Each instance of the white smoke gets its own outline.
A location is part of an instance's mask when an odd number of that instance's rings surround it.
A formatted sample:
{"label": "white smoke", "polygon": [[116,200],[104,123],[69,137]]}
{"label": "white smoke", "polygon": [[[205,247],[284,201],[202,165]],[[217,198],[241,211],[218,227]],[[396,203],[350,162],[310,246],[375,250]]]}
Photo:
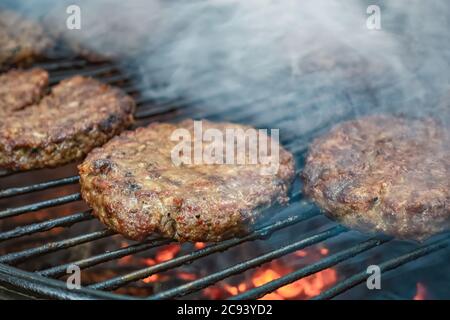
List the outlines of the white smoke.
{"label": "white smoke", "polygon": [[306,131],[327,120],[352,112],[356,115],[377,111],[436,116],[449,86],[449,17],[450,5],[447,1],[379,1],[381,12],[381,30],[369,30],[366,26],[368,1],[300,0],[193,0],[69,1],[15,1],[23,10],[44,20],[50,29],[60,30],[66,17],[65,8],[66,4],[78,4],[82,10],[83,26],[81,32],[64,31],[66,38],[80,43],[82,47],[103,54],[127,57],[142,66],[144,78],[149,86],[160,83],[167,84],[146,92],[156,99],[173,99],[181,96],[204,110],[243,110],[250,114],[248,121],[261,126],[272,122],[274,114],[291,118],[282,123]]}

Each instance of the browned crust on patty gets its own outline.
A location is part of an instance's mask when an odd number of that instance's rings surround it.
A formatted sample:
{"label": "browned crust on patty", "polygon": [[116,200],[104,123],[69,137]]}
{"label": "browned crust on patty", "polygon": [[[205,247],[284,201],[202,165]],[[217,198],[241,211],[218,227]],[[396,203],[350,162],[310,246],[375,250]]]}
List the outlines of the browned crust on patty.
{"label": "browned crust on patty", "polygon": [[54,46],[54,41],[48,35],[40,24],[24,17],[10,10],[0,10],[0,67],[7,65],[30,62],[37,58],[45,55],[46,50]]}
{"label": "browned crust on patty", "polygon": [[[276,173],[269,175],[261,175],[262,165],[182,165],[178,167],[172,163],[171,150],[177,143],[170,140],[170,136],[176,128],[185,128],[192,132],[193,120],[187,120],[177,124],[155,123],[135,131],[128,131],[113,139],[102,147],[94,150],[79,167],[82,196],[93,209],[94,214],[107,226],[131,239],[142,240],[153,232],[181,241],[219,241],[245,232],[259,218],[261,210],[276,201],[284,204],[287,200],[287,192],[294,175],[294,161],[292,155],[280,147],[280,166]],[[215,128],[224,132],[225,128],[249,128],[237,124],[203,121],[203,129]]]}
{"label": "browned crust on patty", "polygon": [[60,83],[53,88],[50,94],[46,96],[38,103],[21,110],[14,112],[0,120],[0,168],[12,170],[25,170],[58,166],[82,158],[93,148],[101,145],[122,131],[132,123],[135,106],[133,99],[118,89],[104,84],[96,80],[79,76],[75,76]]}
{"label": "browned crust on patty", "polygon": [[380,115],[367,117],[343,123],[337,126],[324,136],[317,139],[312,143],[303,173],[304,183],[304,192],[326,210],[329,216],[337,219],[347,226],[361,230],[381,232],[405,239],[421,240],[450,227],[450,140],[448,130],[431,119],[419,119],[413,120],[397,117]]}
{"label": "browned crust on patty", "polygon": [[46,91],[49,77],[47,71],[40,69],[32,69],[30,70],[13,70],[0,75],[0,117],[4,117],[13,112],[23,109],[28,106],[39,101]]}

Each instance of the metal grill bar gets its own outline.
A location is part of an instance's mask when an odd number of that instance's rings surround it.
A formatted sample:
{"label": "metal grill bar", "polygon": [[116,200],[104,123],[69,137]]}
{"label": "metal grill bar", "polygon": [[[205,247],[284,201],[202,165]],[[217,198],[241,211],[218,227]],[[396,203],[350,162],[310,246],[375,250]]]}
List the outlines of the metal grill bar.
{"label": "metal grill bar", "polygon": [[[246,108],[242,108],[242,105],[254,105],[261,101],[266,101],[270,99],[274,100],[274,97],[270,95],[264,95],[255,98],[254,101],[248,101],[238,105],[224,105],[220,110],[228,112],[234,116],[236,112],[234,111],[238,110],[243,115],[238,117],[240,121],[245,121],[245,117],[253,116],[257,114],[254,110],[250,110]],[[302,94],[296,93],[292,93],[292,88],[291,88],[277,96],[278,98],[287,97],[291,97],[286,101],[283,104],[284,107],[294,108],[298,105],[298,101]],[[226,95],[221,92],[215,95],[217,96],[201,98],[191,101],[184,102],[191,105],[194,104],[198,106],[202,106],[202,102],[207,102],[211,99]],[[323,98],[323,97],[309,99],[307,100],[308,104],[313,105],[316,103],[336,99],[334,93],[332,96]],[[210,111],[196,110],[195,117],[203,117],[208,116]],[[316,88],[317,91],[324,87],[321,85]]]}
{"label": "metal grill bar", "polygon": [[[103,83],[110,85],[117,85],[117,83],[129,81],[133,75],[129,74],[125,75],[122,74],[118,75],[106,76],[98,77],[98,75],[94,74],[89,74],[85,76],[87,76],[96,78],[102,82]],[[61,77],[61,79],[56,79],[51,77],[50,85],[55,85],[59,83],[63,80],[67,78],[68,77]],[[121,90],[123,91],[127,93],[129,93],[125,90]]]}
{"label": "metal grill bar", "polygon": [[79,67],[83,67],[87,65],[88,63],[86,60],[82,59],[76,59],[72,60],[69,60],[53,62],[38,62],[34,64],[34,67],[37,67],[42,68],[49,71],[55,70],[59,70],[67,68]]}
{"label": "metal grill bar", "polygon": [[[0,219],[3,218],[19,215],[28,212],[37,211],[42,209],[56,206],[68,203],[75,201],[81,200],[81,196],[79,192],[74,194],[31,204],[14,208],[9,208],[0,212]],[[62,185],[70,183],[79,179],[79,176],[74,176],[72,177],[66,178],[59,180],[50,181],[45,183],[40,184],[32,185],[27,188],[16,188],[21,192],[31,192],[34,190],[43,190],[51,187],[55,185]],[[11,194],[15,191],[12,189],[7,189],[3,191],[8,194]]]}
{"label": "metal grill bar", "polygon": [[[256,98],[252,101],[244,102],[238,105],[225,105],[218,110],[208,110],[208,111],[190,108],[185,112],[187,108],[182,108],[182,113],[175,118],[181,118],[186,117],[192,115],[198,118],[203,117],[207,117],[215,115],[217,116],[225,113],[236,114],[237,111],[243,111],[239,109],[241,109],[245,106],[255,104],[262,101],[266,101],[267,99],[274,98],[270,95],[265,94],[261,96]],[[204,96],[199,98],[187,100],[182,98],[175,100],[170,100],[166,102],[156,104],[159,106],[163,106],[172,107],[175,105],[179,107],[181,105],[195,105],[200,106],[206,102],[210,101],[211,99],[215,99],[220,98],[232,93],[231,91],[227,92],[219,91],[218,92]],[[288,94],[289,90],[283,93]],[[149,116],[152,116],[151,112]]]}
{"label": "metal grill bar", "polygon": [[[80,200],[82,196],[78,193],[67,196],[49,200],[15,208],[9,208],[0,212],[0,219],[25,213],[59,205],[71,202]],[[25,187],[14,188],[6,189],[0,192],[0,198],[5,197],[11,197],[17,195],[38,191],[44,190],[52,187],[65,185],[75,183],[79,180],[79,175],[70,177],[46,182]],[[307,146],[306,142],[302,142],[301,144],[303,147],[298,149],[295,153],[299,151],[305,151]]]}
{"label": "metal grill bar", "polygon": [[[450,237],[446,237],[446,238],[429,244],[421,247],[401,256],[387,261],[378,265],[380,267],[381,271],[386,272],[394,269],[407,263],[415,260],[434,252],[448,247]],[[323,292],[319,295],[313,298],[315,300],[319,300],[330,299],[350,289],[363,282],[368,278],[369,274],[365,271],[363,271],[341,282],[337,285]]]}
{"label": "metal grill bar", "polygon": [[[313,205],[296,203],[291,207],[298,206],[303,207],[301,215],[287,218],[256,230],[243,238],[224,241],[156,265],[91,285],[89,288],[111,290],[154,274],[160,273],[218,252],[226,250],[245,242],[265,239],[277,230],[284,228],[318,215]],[[268,96],[236,105],[228,105],[216,110],[192,108],[186,107],[195,104],[200,106],[212,99],[221,99],[220,91],[217,95],[200,98],[195,101],[188,101],[184,99],[162,101],[140,94],[136,100],[141,108],[135,115],[138,120],[154,117],[177,111],[176,117],[171,116],[170,120],[177,120],[187,117],[204,118],[208,117],[239,118],[240,123],[251,117],[253,123],[265,124],[266,118],[257,114],[270,108],[270,104],[264,104],[256,109],[246,107],[272,97]],[[98,76],[102,81],[110,84],[122,82],[122,89],[128,92],[140,93],[140,89],[129,81],[137,74],[135,66],[125,66],[131,72],[123,73],[120,65],[105,61],[92,64],[84,60],[74,60],[60,61],[39,65],[51,71],[51,84],[78,73],[88,76]],[[151,299],[178,297],[200,289],[233,275],[252,268],[265,262],[278,258],[294,250],[294,246],[303,242],[311,241],[310,245],[335,236],[345,231],[343,227],[335,227],[258,257],[165,292],[149,297]],[[310,274],[317,272],[389,240],[371,239],[278,279],[233,298],[240,299],[259,297]],[[65,274],[67,266],[76,264],[83,268],[87,268],[110,261],[154,247],[170,243],[170,239],[151,239],[145,242],[96,255],[88,258],[56,266],[37,272],[34,276],[43,275],[50,277],[58,277]],[[106,229],[64,240],[48,243],[42,246],[1,256],[0,262],[16,264],[31,258],[113,235],[115,233]],[[65,227],[92,218],[89,211],[64,217],[19,227],[15,229],[0,233],[0,241],[3,241],[59,227]],[[80,200],[79,193],[16,208],[0,211],[0,219]],[[74,176],[28,186],[7,189],[0,191],[0,199],[70,184],[78,182],[79,176]],[[311,137],[321,132],[338,120],[334,119],[320,128],[307,133],[303,133],[301,138],[295,129],[288,137],[291,142],[285,146],[299,157],[305,152]],[[436,243],[414,251],[410,254],[385,262],[386,270],[390,270],[419,257],[443,248],[449,245]],[[341,283],[316,298],[330,298],[356,285],[355,281],[364,281],[365,278],[356,278],[367,275],[361,273]],[[287,92],[282,95],[284,107],[294,110],[298,95]],[[284,116],[278,116],[269,120],[276,122],[278,126],[295,128],[292,124],[292,119]],[[317,103],[329,102],[326,97],[318,100],[307,98],[307,104],[302,105],[302,109],[312,107]],[[342,120],[354,114],[352,110],[342,116]],[[92,66],[80,71],[76,67]],[[298,198],[301,193],[296,193],[292,198]],[[371,101],[373,97],[367,97],[370,92],[364,96]],[[151,107],[143,108],[149,102]],[[349,105],[353,103],[349,97]],[[325,86],[333,85],[328,82]],[[289,209],[281,211],[286,213]]]}
{"label": "metal grill bar", "polygon": [[73,194],[49,200],[38,202],[32,204],[19,207],[15,208],[10,208],[0,211],[0,219],[19,215],[28,212],[32,212],[47,208],[56,206],[76,201],[81,200],[81,196],[80,193]]}
{"label": "metal grill bar", "polygon": [[50,75],[49,85],[53,85],[69,77],[76,76],[76,75],[93,77],[110,73],[117,72],[118,70],[116,66],[112,65],[108,65],[106,66],[102,66],[98,67],[98,66],[91,68],[86,68],[82,70],[65,70],[61,72],[55,72]]}
{"label": "metal grill bar", "polygon": [[93,218],[91,214],[91,210],[85,212],[77,213],[71,215],[42,222],[27,225],[18,227],[12,230],[6,231],[0,233],[0,242],[11,239],[33,234],[39,232],[47,231],[57,227],[67,227],[79,222],[89,220]]}
{"label": "metal grill bar", "polygon": [[[245,102],[235,105],[229,105],[224,107],[220,109],[210,110],[212,109],[206,110],[192,109],[182,112],[186,109],[181,109],[179,114],[172,120],[179,120],[183,119],[187,117],[193,117],[197,119],[203,118],[218,117],[229,114],[233,114],[234,117],[239,118],[239,111],[241,111],[247,107],[251,105],[257,104],[267,99],[269,97],[265,96],[264,97],[253,99],[255,100]],[[260,110],[260,112],[264,112],[264,110]]]}
{"label": "metal grill bar", "polygon": [[117,277],[89,286],[90,289],[111,290],[118,288],[127,284],[144,278],[156,273],[168,270],[181,265],[218,252],[224,251],[237,245],[246,242],[268,238],[274,231],[287,227],[305,220],[317,215],[318,213],[313,206],[309,205],[304,212],[296,216],[285,219],[257,230],[243,237],[228,240],[215,244],[209,246],[203,249],[197,250],[189,254],[175,258],[171,260],[143,269],[121,276]]}
{"label": "metal grill bar", "polygon": [[55,187],[78,183],[79,179],[79,175],[75,176],[59,179],[48,181],[41,183],[30,185],[23,187],[16,187],[3,190],[0,191],[0,198],[6,198],[37,191],[40,191]]}
{"label": "metal grill bar", "polygon": [[[309,142],[312,136],[317,136],[319,135],[328,129],[333,124],[336,119],[334,119],[324,124],[322,127],[312,131],[305,137],[298,137],[294,136],[289,138],[292,142],[289,143],[284,146],[288,149],[288,150],[294,154],[299,155],[300,155],[306,152],[308,148],[309,144]],[[343,120],[349,115],[345,115],[342,118],[337,120]]]}
{"label": "metal grill bar", "polygon": [[[134,117],[136,120],[140,120],[159,115],[173,111],[177,110],[178,108],[173,106],[172,104],[169,104],[165,106],[160,106],[160,105],[152,107],[153,108],[147,108],[141,111],[141,110],[137,111]],[[138,99],[139,103],[145,103],[145,102],[147,98],[141,98],[143,99]]]}
{"label": "metal grill bar", "polygon": [[11,175],[15,173],[14,171],[10,171],[2,169],[0,169],[0,177],[6,177]]}
{"label": "metal grill bar", "polygon": [[247,291],[239,295],[230,298],[230,300],[257,299],[282,287],[307,276],[328,268],[368,250],[389,241],[389,239],[383,240],[372,238],[355,246],[337,253],[329,256],[313,264],[307,266],[282,277],[267,283],[259,287]]}
{"label": "metal grill bar", "polygon": [[[98,79],[105,83],[112,85],[117,85],[122,82],[126,82],[132,80],[132,79],[136,79],[139,74],[139,71],[130,71],[126,73],[121,72],[119,74],[104,76]],[[126,91],[122,85],[120,85],[122,91]]]}
{"label": "metal grill bar", "polygon": [[70,299],[133,299],[132,297],[123,295],[113,294],[107,292],[95,291],[82,288],[79,290],[67,290],[67,284],[64,282],[42,277],[34,273],[25,271],[6,265],[0,264],[0,282],[1,284],[5,283],[25,292],[29,293],[34,297],[40,298],[63,299],[67,300]]}
{"label": "metal grill bar", "polygon": [[[175,106],[180,107],[188,105],[186,104],[191,104],[191,101],[187,100],[183,98],[160,99],[156,99],[149,95],[144,91],[143,93],[142,91],[142,95],[155,102],[155,106]],[[139,98],[137,101],[139,102]]]}
{"label": "metal grill bar", "polygon": [[153,239],[113,251],[94,256],[84,259],[50,268],[38,272],[41,276],[51,277],[55,277],[55,278],[63,276],[66,272],[67,268],[71,265],[76,265],[82,269],[88,268],[99,264],[140,252],[148,249],[165,245],[173,242],[173,240],[167,239]]}
{"label": "metal grill bar", "polygon": [[[123,91],[129,93],[127,94],[135,93],[140,96],[140,95],[144,95],[144,89],[142,85],[138,83],[136,84],[125,84],[121,85],[122,92]],[[131,78],[130,80],[132,80]]]}
{"label": "metal grill bar", "polygon": [[[32,185],[24,187],[19,187],[6,189],[0,191],[0,199],[3,198],[11,197],[22,194],[29,193],[36,191],[46,190],[52,187],[61,186],[68,184],[75,183],[79,180],[79,175],[69,177],[46,182]],[[142,116],[135,116],[136,119],[149,117],[161,114],[166,112],[170,112],[171,110],[164,108],[155,108],[153,112],[152,109],[147,112],[143,112]],[[301,151],[305,150],[307,146],[307,142],[303,142],[298,150]],[[286,145],[287,148],[290,149],[290,145]],[[173,107],[171,111],[175,110]]]}
{"label": "metal grill bar", "polygon": [[[289,101],[284,104],[284,109],[282,113],[275,114],[270,118],[270,122],[277,123],[292,119],[292,113],[294,112],[289,112],[290,110],[293,111],[298,107],[297,101],[299,97],[295,94],[289,94]],[[330,96],[323,96],[316,98],[308,100],[307,103],[302,105],[302,109],[304,109],[306,113],[308,108],[312,108],[319,103],[327,103],[331,104],[335,103],[336,99],[335,94]],[[238,114],[238,118],[243,122],[251,121],[254,123],[258,124],[258,116],[263,116],[267,115],[264,113],[257,115],[255,115],[253,110],[247,110],[244,109]]]}
{"label": "metal grill bar", "polygon": [[7,254],[0,257],[0,263],[4,263],[8,264],[13,265],[17,264],[26,260],[32,258],[63,249],[72,247],[88,242],[96,240],[110,236],[116,233],[108,229],[103,230],[94,232],[59,241],[53,242],[48,243],[42,246],[25,250],[19,252]]}
{"label": "metal grill bar", "polygon": [[[137,112],[135,116],[136,119],[143,119],[176,110],[173,103],[169,103],[163,106],[160,105]],[[227,110],[216,110],[207,112],[200,113],[196,113],[196,115],[201,117],[218,116],[222,113],[242,109],[242,105],[238,105],[231,108],[224,108]],[[12,188],[0,192],[0,199],[3,193],[6,196],[10,196],[14,195],[19,194]],[[47,188],[42,188],[38,185],[34,185],[29,187],[30,190],[24,192],[30,192],[34,191],[33,188],[36,188],[36,190],[42,190]],[[303,152],[307,146],[307,139],[301,143],[303,143],[298,150]],[[142,98],[137,100],[141,103],[148,102],[151,100],[148,98]],[[74,176],[65,179],[77,180],[78,176]],[[332,123],[329,123],[321,129],[326,129]],[[188,114],[183,114],[182,117],[189,116],[189,112]],[[344,117],[344,118],[351,115],[349,114]],[[264,97],[261,99],[265,99],[268,97]],[[194,114],[192,110],[190,113]],[[48,186],[51,187],[51,185]]]}
{"label": "metal grill bar", "polygon": [[306,238],[291,244],[275,250],[253,259],[240,263],[221,271],[172,289],[153,295],[148,298],[152,300],[161,299],[170,299],[183,296],[202,289],[214,284],[219,281],[234,275],[238,274],[266,263],[285,255],[310,246],[336,236],[347,230],[340,226],[336,226],[325,231]]}
{"label": "metal grill bar", "polygon": [[[254,105],[258,103],[258,101],[263,101],[274,97],[268,96],[263,96],[253,101],[245,102],[242,104],[237,105],[225,106],[219,110],[208,111],[195,109],[193,111],[190,107],[187,114],[182,111],[183,112],[174,119],[187,117],[191,114],[195,115],[196,118],[201,118],[213,116],[217,116],[222,115],[226,113],[231,114],[236,117],[242,122],[246,120],[245,115],[249,119],[252,114],[258,114],[253,110],[248,110],[244,106],[250,105]],[[336,97],[334,96],[330,98],[319,98],[306,100],[308,101],[308,105],[302,106],[302,108],[309,107],[307,106],[313,107],[316,103],[326,101],[333,101]],[[289,101],[285,102],[285,105],[291,108],[295,108],[299,95],[293,95],[288,91],[284,93],[293,97]],[[203,99],[197,99],[197,101],[184,101],[188,104],[195,104],[200,106]],[[277,120],[283,122],[292,121],[292,119],[282,117]],[[342,95],[349,101],[349,105],[352,105],[352,103],[346,94]],[[386,88],[391,89],[389,85],[385,85],[382,89]],[[353,110],[351,110],[348,116],[353,115]],[[236,114],[239,110],[242,114]],[[254,117],[251,117],[253,122],[255,121]],[[258,110],[262,113],[262,110]],[[151,116],[154,115],[150,113]]]}
{"label": "metal grill bar", "polygon": [[[62,186],[70,184],[76,184],[79,180],[79,175],[69,177],[55,180],[53,180],[23,187],[17,187],[6,189],[0,191],[0,198],[6,198],[28,193],[45,190],[54,187]],[[40,202],[21,207],[7,209],[0,212],[0,219],[7,217],[21,214],[30,211],[36,211],[45,208],[62,204],[63,198],[56,199]],[[67,199],[68,202],[80,200],[80,194],[74,194],[66,197],[73,197],[72,200]],[[304,150],[306,146],[300,150]],[[33,208],[35,209],[28,209]]]}

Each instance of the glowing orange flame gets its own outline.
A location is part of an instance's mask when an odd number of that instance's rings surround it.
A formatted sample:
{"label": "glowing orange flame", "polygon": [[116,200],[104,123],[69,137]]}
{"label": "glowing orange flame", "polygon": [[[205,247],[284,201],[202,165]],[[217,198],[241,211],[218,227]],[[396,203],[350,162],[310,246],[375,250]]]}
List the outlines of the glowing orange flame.
{"label": "glowing orange flame", "polygon": [[239,283],[238,290],[241,292],[243,292],[247,290],[247,285],[245,283],[241,283],[240,285]]}
{"label": "glowing orange flame", "polygon": [[[297,299],[307,299],[317,295],[337,281],[337,273],[334,269],[329,268],[296,281],[280,288],[275,291],[264,296],[260,300],[274,300]],[[268,265],[256,270],[252,276],[250,282],[243,282],[235,286],[226,283],[220,284],[221,288],[204,290],[204,294],[211,298],[224,297],[219,294],[220,289],[229,295],[236,295],[246,291],[252,287],[258,287],[277,279],[296,270],[293,268],[284,266],[280,260],[276,260]],[[320,257],[328,254],[329,250],[323,247],[311,252],[304,250],[298,250],[290,257]]]}
{"label": "glowing orange flame", "polygon": [[[172,245],[168,245],[156,252],[154,258],[146,258],[131,256],[132,255],[123,257],[118,260],[118,265],[129,265],[133,264],[140,265],[144,265],[150,267],[162,262],[167,261],[173,259],[177,255],[181,248],[179,244],[174,244]],[[168,275],[154,274],[141,280],[146,284],[155,282],[160,281],[166,281],[171,277]],[[181,272],[176,276],[179,278],[186,281],[191,281],[196,279],[198,277],[194,274],[185,272]],[[122,243],[122,247],[127,244]]]}
{"label": "glowing orange flame", "polygon": [[306,257],[308,253],[306,252],[308,251],[303,250],[299,250],[295,252],[295,255],[299,257]]}
{"label": "glowing orange flame", "polygon": [[[291,299],[302,296],[302,297],[309,298],[313,297],[321,293],[324,289],[337,281],[337,272],[333,269],[326,269],[317,273],[301,279],[278,289],[273,293],[265,296],[263,299]],[[283,275],[272,269],[265,269],[256,274],[252,280],[255,287],[257,287],[279,278]]]}
{"label": "glowing orange flame", "polygon": [[143,279],[142,281],[145,283],[150,283],[155,282],[159,280],[159,276],[157,274],[153,274],[155,275],[152,275],[148,277]]}
{"label": "glowing orange flame", "polygon": [[274,270],[272,269],[266,269],[264,270],[258,270],[253,277],[252,281],[254,286],[257,287],[263,285],[268,282],[272,281],[279,278],[281,275]]}
{"label": "glowing orange flame", "polygon": [[217,300],[223,298],[223,292],[221,288],[215,287],[208,287],[203,290],[203,294],[207,297],[211,299]]}
{"label": "glowing orange flame", "polygon": [[131,264],[133,259],[132,256],[125,256],[121,258],[120,258],[117,263],[120,266],[128,265]]}
{"label": "glowing orange flame", "polygon": [[195,244],[195,248],[198,249],[202,249],[206,247],[206,244],[202,242],[196,242]]}
{"label": "glowing orange flame", "polygon": [[232,295],[236,295],[240,292],[239,291],[238,287],[232,286],[225,283],[224,285],[224,289],[229,293]]}
{"label": "glowing orange flame", "polygon": [[172,259],[177,255],[180,250],[181,249],[179,244],[170,244],[172,245],[168,245],[164,248],[160,250],[156,253],[156,257],[155,257],[157,262],[162,262],[167,261]]}
{"label": "glowing orange flame", "polygon": [[186,272],[179,272],[177,275],[177,277],[183,280],[188,281],[192,281],[198,278],[197,277],[195,274]]}
{"label": "glowing orange flame", "polygon": [[154,259],[150,258],[145,258],[143,261],[145,265],[150,266],[152,266],[156,264],[156,261]]}
{"label": "glowing orange flame", "polygon": [[417,287],[415,297],[414,295],[413,300],[426,300],[427,292],[426,288],[422,283],[418,282],[416,286]]}

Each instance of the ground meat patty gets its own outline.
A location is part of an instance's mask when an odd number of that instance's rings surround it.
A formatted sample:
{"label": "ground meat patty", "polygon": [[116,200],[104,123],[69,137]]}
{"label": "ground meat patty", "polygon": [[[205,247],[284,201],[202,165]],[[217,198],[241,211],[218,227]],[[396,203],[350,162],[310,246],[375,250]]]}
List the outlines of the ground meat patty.
{"label": "ground meat patty", "polygon": [[336,127],[329,133],[313,142],[308,156],[303,174],[305,194],[309,196],[325,209],[328,215],[340,221],[347,226],[366,231],[379,231],[399,238],[421,240],[450,227],[450,144],[449,131],[431,119],[413,120],[397,117],[380,115],[367,117],[341,124]]}
{"label": "ground meat patty", "polygon": [[38,103],[29,106],[0,119],[0,168],[12,170],[24,170],[57,166],[81,158],[94,148],[103,144],[113,136],[121,132],[132,123],[135,104],[132,98],[126,95],[120,90],[101,83],[96,80],[79,76],[75,76],[60,83],[53,88],[50,94],[46,96]]}
{"label": "ground meat patty", "polygon": [[46,33],[41,25],[36,22],[25,18],[9,10],[0,10],[0,68],[5,65],[8,65],[31,61],[38,57],[45,55],[46,51],[54,46],[54,41]]}
{"label": "ground meat patty", "polygon": [[20,110],[34,103],[38,102],[45,93],[48,83],[48,73],[41,69],[31,69],[33,70],[26,71],[14,70],[4,74],[0,75],[0,117],[4,117],[12,112]]}
{"label": "ground meat patty", "polygon": [[[263,209],[276,201],[284,204],[287,200],[287,192],[294,175],[294,161],[292,155],[277,145],[280,152],[278,169],[272,174],[261,174],[262,165],[203,164],[174,166],[171,157],[171,151],[177,143],[170,140],[170,136],[175,129],[185,128],[193,132],[193,120],[187,120],[177,124],[155,123],[135,131],[128,131],[115,138],[102,147],[94,150],[79,167],[82,195],[102,222],[112,229],[131,239],[142,240],[151,233],[155,232],[180,241],[219,241],[246,232],[251,225],[255,223]],[[215,128],[224,133],[226,128],[245,129],[249,127],[228,123],[216,123],[203,121],[203,129]]]}

